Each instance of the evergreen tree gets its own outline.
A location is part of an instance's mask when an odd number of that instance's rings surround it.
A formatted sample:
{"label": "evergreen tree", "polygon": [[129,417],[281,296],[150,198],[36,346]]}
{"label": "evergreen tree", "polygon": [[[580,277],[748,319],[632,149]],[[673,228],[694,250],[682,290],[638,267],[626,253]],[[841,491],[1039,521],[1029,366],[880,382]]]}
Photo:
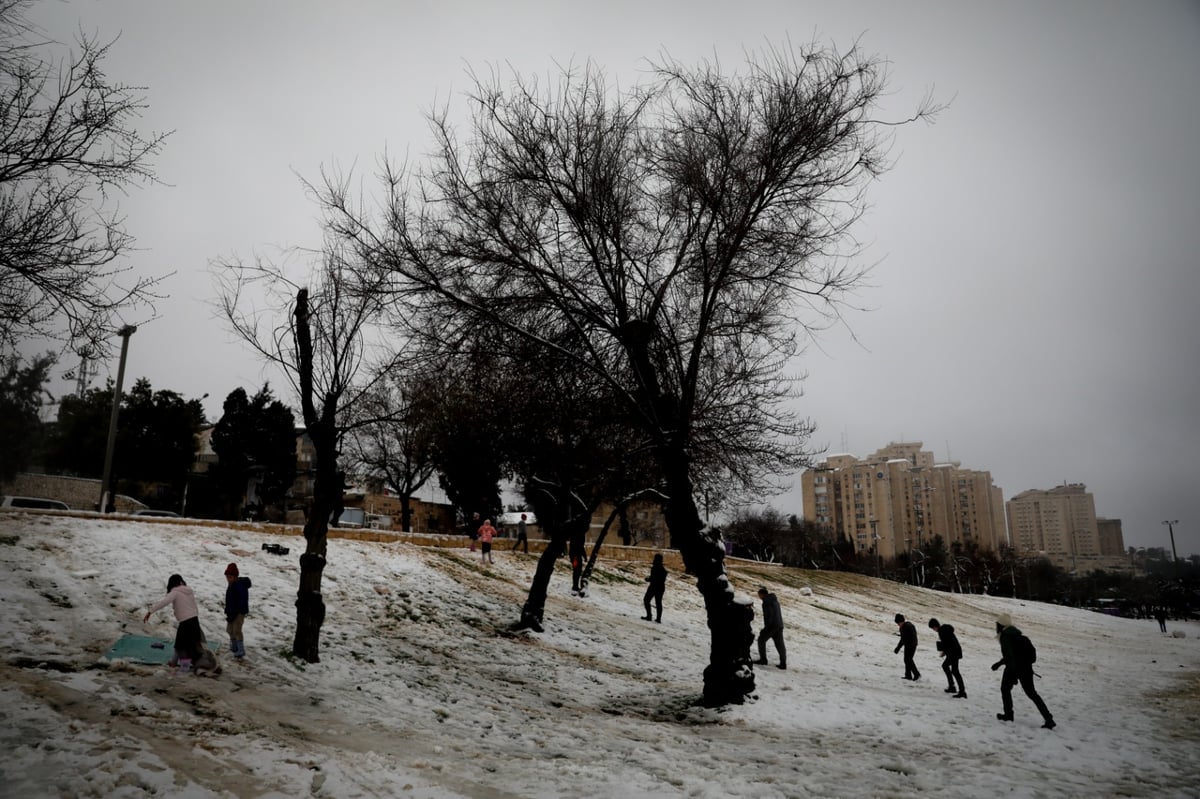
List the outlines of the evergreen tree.
{"label": "evergreen tree", "polygon": [[49,369],[55,361],[51,355],[36,358],[27,366],[17,358],[0,364],[0,483],[9,481],[30,463],[41,438],[41,426],[39,411]]}
{"label": "evergreen tree", "polygon": [[282,502],[294,481],[296,473],[296,439],[295,420],[291,410],[273,396],[269,386],[265,386],[251,398],[241,386],[230,393],[223,404],[223,415],[216,425],[212,437],[212,446],[219,459],[210,471],[222,506],[222,515],[226,518],[235,518],[243,512],[248,487],[252,478],[257,484],[257,497],[264,511],[270,509],[273,515],[282,515]]}

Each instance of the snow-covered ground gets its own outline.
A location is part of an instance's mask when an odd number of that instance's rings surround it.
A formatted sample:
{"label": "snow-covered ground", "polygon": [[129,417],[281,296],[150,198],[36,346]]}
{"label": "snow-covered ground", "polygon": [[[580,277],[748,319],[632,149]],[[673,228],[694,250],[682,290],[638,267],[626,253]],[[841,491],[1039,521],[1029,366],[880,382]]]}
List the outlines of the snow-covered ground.
{"label": "snow-covered ground", "polygon": [[[731,569],[736,588],[749,596],[763,582],[782,600],[790,669],[759,668],[757,696],[747,704],[715,710],[696,705],[709,643],[700,598],[686,575],[670,575],[662,625],[641,621],[645,566],[601,564],[589,598],[572,597],[565,565],[552,583],[545,634],[510,633],[537,557],[497,551],[495,566],[482,566],[470,551],[331,540],[324,584],[327,605],[320,664],[290,660],[300,539],[198,526],[0,512],[0,793],[6,796],[473,797],[1200,797],[1200,623],[1170,623],[1184,638],[1162,635],[1156,624],[1001,598],[948,595],[850,575],[742,565]],[[224,641],[224,567],[233,560],[253,582],[245,663],[223,656],[224,675],[208,680],[158,667],[106,663],[100,656],[124,632],[173,636],[170,608],[140,621],[173,572],[182,574],[200,601],[200,621],[211,642]],[[1038,687],[1060,726],[1045,731],[1031,702],[1017,689],[1015,723],[1000,723],[999,673],[988,668],[999,657],[993,622],[1004,611],[1039,645]],[[962,665],[969,699],[946,695],[927,618],[954,625],[966,651]],[[892,617],[900,611],[918,624],[920,682],[905,682]],[[286,558],[261,551],[264,541],[292,546]]]}

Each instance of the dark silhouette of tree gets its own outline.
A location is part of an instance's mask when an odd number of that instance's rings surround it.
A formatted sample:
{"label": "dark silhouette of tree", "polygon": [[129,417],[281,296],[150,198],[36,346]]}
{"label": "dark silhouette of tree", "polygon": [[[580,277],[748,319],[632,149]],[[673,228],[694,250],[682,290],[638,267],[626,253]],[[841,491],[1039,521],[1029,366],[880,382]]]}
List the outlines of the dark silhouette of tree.
{"label": "dark silhouette of tree", "polygon": [[542,533],[549,541],[540,558],[517,628],[541,629],[549,585],[557,559],[567,550],[572,562],[573,589],[584,591],[591,570],[587,560],[586,537],[593,524],[593,515],[602,502],[611,501],[622,511],[633,497],[643,496],[660,482],[639,429],[630,424],[625,407],[611,394],[611,387],[570,359],[553,352],[540,354],[528,341],[519,339],[511,344],[506,375],[520,376],[519,389],[512,391],[506,404],[513,421],[509,458],[527,503],[535,510]]}
{"label": "dark silhouette of tree", "polygon": [[7,348],[23,337],[65,335],[79,347],[90,346],[93,353],[107,353],[111,336],[122,323],[114,318],[120,310],[151,303],[156,279],[131,275],[118,261],[135,244],[111,198],[137,184],[155,181],[149,162],[161,149],[165,134],[139,135],[132,125],[146,107],[141,88],[109,81],[102,68],[112,45],[84,35],[77,40],[75,52],[64,58],[24,20],[28,0],[0,0],[0,207],[0,347]]}
{"label": "dark silhouette of tree", "polygon": [[326,616],[321,587],[331,514],[341,504],[343,481],[339,461],[344,435],[371,419],[356,408],[395,364],[368,364],[369,339],[380,319],[383,288],[376,274],[333,241],[318,254],[319,266],[299,279],[290,276],[284,266],[264,261],[248,264],[235,260],[216,263],[214,272],[221,285],[219,307],[231,329],[266,361],[280,369],[290,383],[299,402],[304,428],[315,448],[313,497],[304,527],[305,551],[300,557],[300,576],[296,603],[297,623],[291,654],[308,662],[320,661],[320,632]]}
{"label": "dark silhouette of tree", "polygon": [[0,359],[0,483],[11,481],[17,473],[27,468],[41,443],[42,427],[39,414],[44,399],[50,398],[45,388],[49,375],[49,371],[55,360],[51,354],[34,358],[27,366],[18,358]]}
{"label": "dark silhouette of tree", "polygon": [[[154,391],[148,379],[140,378],[122,397],[112,471],[118,477],[121,491],[156,506],[177,507],[194,458],[197,434],[205,422],[201,400],[185,400],[176,392],[165,390]],[[101,476],[112,407],[113,390],[111,382],[107,387],[88,390],[82,397],[69,395],[62,398],[56,424],[47,446],[46,465],[50,471],[94,478]],[[148,493],[150,484],[155,486],[153,493]]]}
{"label": "dark silhouette of tree", "polygon": [[233,390],[223,402],[223,414],[214,427],[211,444],[219,460],[208,470],[221,502],[223,518],[241,518],[245,510],[242,506],[250,479],[257,482],[257,497],[264,510],[270,510],[270,517],[283,518],[285,496],[292,486],[296,476],[296,424],[292,411],[273,395],[267,384],[251,398],[241,386]]}
{"label": "dark silhouette of tree", "polygon": [[135,495],[154,507],[179,508],[183,489],[195,458],[197,434],[206,420],[200,400],[185,400],[176,392],[164,390],[153,391],[148,380],[140,378],[123,398],[118,431],[118,445],[125,478],[145,484]]}
{"label": "dark silhouette of tree", "polygon": [[495,358],[471,339],[459,340],[450,336],[437,355],[429,356],[433,366],[423,377],[429,386],[418,411],[429,437],[432,461],[441,487],[451,504],[458,508],[465,524],[469,525],[474,513],[478,513],[481,519],[493,517],[501,511],[500,484],[506,473],[508,441],[511,434],[510,418],[503,407],[505,393],[496,386],[501,374]]}
{"label": "dark silhouette of tree", "polygon": [[731,74],[712,62],[691,69],[668,59],[655,66],[652,82],[624,92],[613,90],[597,68],[567,71],[557,86],[545,88],[523,78],[475,80],[469,136],[458,137],[447,110],[433,119],[437,159],[418,184],[387,163],[382,173],[387,205],[380,221],[356,205],[348,183],[328,176],[321,192],[331,232],[355,248],[363,260],[391,270],[402,291],[450,315],[490,320],[574,361],[606,382],[644,436],[661,473],[667,525],[705,601],[712,641],[703,697],[710,706],[742,701],[755,685],[744,642],[750,628],[724,569],[724,547],[697,510],[696,488],[719,483],[751,489],[808,462],[803,446],[812,426],[786,413],[782,401],[795,393],[782,371],[809,335],[837,318],[837,301],[860,282],[862,270],[851,266],[848,232],[862,211],[864,187],[883,170],[887,140],[872,113],[885,83],[879,60],[815,49],[774,50],[749,58],[743,72]]}

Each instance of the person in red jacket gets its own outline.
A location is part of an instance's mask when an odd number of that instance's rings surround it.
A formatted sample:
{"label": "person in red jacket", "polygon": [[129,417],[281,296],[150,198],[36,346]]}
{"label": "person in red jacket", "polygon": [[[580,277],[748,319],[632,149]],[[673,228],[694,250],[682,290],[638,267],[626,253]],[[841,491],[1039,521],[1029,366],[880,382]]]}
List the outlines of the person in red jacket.
{"label": "person in red jacket", "polygon": [[494,562],[491,555],[492,545],[492,541],[497,532],[490,519],[485,519],[478,531],[478,536],[481,546],[481,562],[485,562],[490,564]]}

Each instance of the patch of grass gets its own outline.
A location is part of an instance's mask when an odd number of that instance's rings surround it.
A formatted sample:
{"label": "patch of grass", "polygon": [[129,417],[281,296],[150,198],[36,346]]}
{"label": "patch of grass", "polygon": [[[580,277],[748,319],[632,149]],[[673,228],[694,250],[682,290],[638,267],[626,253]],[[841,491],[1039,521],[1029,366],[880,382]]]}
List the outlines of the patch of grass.
{"label": "patch of grass", "polygon": [[15,535],[9,536],[0,536],[0,545],[16,545],[19,540],[19,536]]}
{"label": "patch of grass", "polygon": [[295,657],[290,649],[283,649],[278,651],[280,656],[298,669],[300,671],[305,671],[307,664],[302,659]]}
{"label": "patch of grass", "polygon": [[810,606],[816,609],[818,609],[851,619],[859,619],[859,617],[854,614],[838,609],[825,606],[819,603],[814,602]]}
{"label": "patch of grass", "polygon": [[68,598],[64,596],[58,596],[44,592],[41,595],[55,606],[66,609],[70,609],[74,607]]}
{"label": "patch of grass", "polygon": [[628,584],[638,585],[645,581],[634,576],[619,572],[596,568],[592,573],[589,579],[590,583],[599,585]]}

